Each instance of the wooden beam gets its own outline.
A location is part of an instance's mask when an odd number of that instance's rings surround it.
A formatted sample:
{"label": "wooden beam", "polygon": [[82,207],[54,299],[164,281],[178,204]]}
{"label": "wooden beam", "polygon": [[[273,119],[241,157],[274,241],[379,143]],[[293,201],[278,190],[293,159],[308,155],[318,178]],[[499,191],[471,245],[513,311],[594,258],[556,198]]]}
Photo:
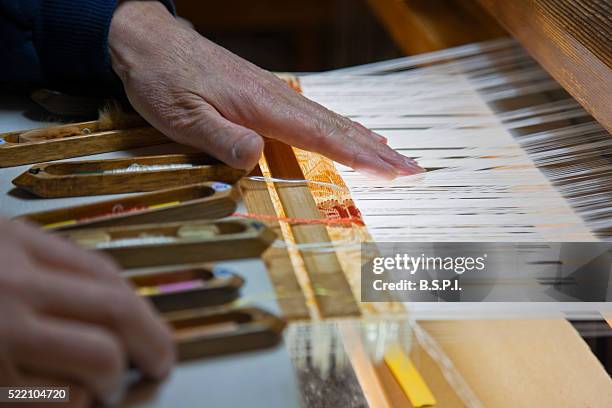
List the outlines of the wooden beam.
{"label": "wooden beam", "polygon": [[601,124],[609,131],[612,131],[612,105],[610,101],[612,93],[612,23],[609,3],[586,0],[531,0],[521,1],[489,0],[479,0],[481,4],[511,32],[540,64]]}

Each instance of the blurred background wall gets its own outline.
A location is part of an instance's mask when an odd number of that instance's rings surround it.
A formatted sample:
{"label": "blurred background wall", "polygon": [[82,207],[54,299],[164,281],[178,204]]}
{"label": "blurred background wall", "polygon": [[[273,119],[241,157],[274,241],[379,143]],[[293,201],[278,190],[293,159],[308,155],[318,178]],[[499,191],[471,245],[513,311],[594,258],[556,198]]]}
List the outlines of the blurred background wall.
{"label": "blurred background wall", "polygon": [[221,1],[175,0],[179,15],[192,22],[197,30],[210,39],[266,69],[280,71],[318,71],[396,57],[402,54],[364,0],[225,0]]}
{"label": "blurred background wall", "polygon": [[199,32],[241,56],[269,70],[282,71],[319,71],[393,58],[404,55],[430,51],[464,43],[484,40],[504,35],[504,31],[481,9],[476,0],[227,0],[221,1],[175,0],[179,15],[191,21]]}

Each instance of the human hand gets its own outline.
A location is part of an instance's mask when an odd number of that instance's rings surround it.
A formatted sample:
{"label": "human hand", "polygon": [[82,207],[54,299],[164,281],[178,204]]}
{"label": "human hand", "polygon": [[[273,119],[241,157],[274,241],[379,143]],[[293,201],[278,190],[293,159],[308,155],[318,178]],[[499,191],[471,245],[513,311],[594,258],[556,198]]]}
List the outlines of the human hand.
{"label": "human hand", "polygon": [[175,20],[162,4],[156,1],[123,1],[115,12],[110,28],[109,43],[113,68],[121,79],[128,97],[136,110],[156,128],[175,141],[196,147],[237,168],[250,169],[256,165],[263,148],[263,136],[279,140],[293,146],[319,153],[357,170],[389,179],[422,171],[415,161],[401,155],[386,145],[385,138],[346,118],[336,114],[300,95],[275,76],[220,47]]}
{"label": "human hand", "polygon": [[150,305],[136,295],[133,290],[120,276],[116,266],[103,256],[81,249],[69,242],[43,233],[34,227],[0,218],[0,257],[2,264],[0,271],[0,386],[70,386],[71,406],[89,406],[92,399],[106,400],[119,385],[128,362],[133,363],[146,377],[158,379],[167,375],[174,361],[174,348],[168,328],[157,318]]}

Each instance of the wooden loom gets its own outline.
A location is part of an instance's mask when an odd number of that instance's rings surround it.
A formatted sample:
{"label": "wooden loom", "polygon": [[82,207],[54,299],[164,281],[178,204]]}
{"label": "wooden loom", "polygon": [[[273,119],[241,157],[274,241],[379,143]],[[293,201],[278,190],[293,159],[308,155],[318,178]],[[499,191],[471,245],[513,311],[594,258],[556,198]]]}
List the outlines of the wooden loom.
{"label": "wooden loom", "polygon": [[[362,194],[353,187],[364,180],[320,156],[270,141],[254,177],[240,181],[249,216],[262,220],[282,238],[284,244],[273,247],[263,255],[276,290],[278,299],[287,319],[299,321],[378,316],[402,316],[405,312],[403,305],[397,303],[369,304],[359,302],[359,277],[360,255],[354,244],[380,236],[376,226],[367,222],[370,209],[355,203]],[[496,407],[530,405],[606,406],[611,400],[609,381],[581,340],[565,321],[474,321],[421,322],[422,326],[437,340],[484,405]],[[393,62],[373,69],[366,67],[326,76],[302,78],[302,84],[306,95],[329,106],[334,100],[325,100],[325,89],[346,80],[347,88],[354,88],[370,74],[387,75],[388,82],[401,79],[401,72],[464,58],[486,58],[493,52],[504,50],[513,58],[523,53],[514,44],[501,42],[472,46],[440,54],[425,55],[417,59]],[[349,354],[352,366],[370,406],[398,406],[419,405],[408,401],[397,386],[391,364],[373,364],[367,361],[362,345],[350,340],[359,337],[355,326],[349,322],[340,328],[340,335]],[[469,405],[441,373],[439,364],[417,348],[411,350],[412,360],[434,393],[439,406]],[[590,229],[569,205],[560,205],[560,218],[569,223],[564,230],[576,232],[579,239],[594,239],[594,232],[606,238],[606,228]],[[530,166],[529,170],[515,174],[535,179],[520,186],[527,198],[542,199],[527,192],[544,187],[546,194],[555,196],[555,203],[562,199],[529,161],[519,161]],[[437,174],[448,176],[440,162],[426,165],[431,172],[427,176],[434,181]],[[492,120],[488,125],[501,130],[489,108],[483,105],[481,114]],[[550,236],[560,232],[557,227],[536,226],[528,232],[544,231]],[[591,110],[604,126],[609,115],[599,110]],[[409,215],[415,219],[423,209],[415,205]],[[334,109],[349,115],[362,112],[343,111],[343,100]],[[466,128],[475,129],[484,124],[480,118]],[[439,229],[437,239],[453,231]],[[606,84],[601,85],[593,95],[600,95]],[[536,1],[529,4],[548,5],[547,1]],[[566,353],[562,363],[555,354]],[[567,114],[566,107],[552,113]],[[417,150],[428,146],[415,142]],[[507,161],[507,165],[516,167],[517,162]],[[515,152],[520,152],[520,146],[514,145]],[[428,230],[418,238],[428,237]],[[381,188],[372,182],[368,187]],[[381,124],[369,123],[375,129]],[[429,160],[419,152],[416,156]],[[561,388],[569,393],[558,393]],[[415,230],[424,227],[416,224]]]}
{"label": "wooden loom", "polygon": [[[571,188],[571,177],[558,178],[555,171],[591,160],[597,164],[583,168],[592,173],[591,189],[606,198],[610,195],[606,158],[612,144],[606,132],[575,103],[553,94],[562,89],[542,72],[513,41],[503,40],[434,54],[301,78],[305,95],[388,136],[390,145],[420,158],[421,163],[432,171],[411,181],[388,184],[370,181],[322,157],[272,141],[268,142],[257,173],[261,181],[245,180],[241,182],[245,202],[250,214],[266,222],[282,236],[287,246],[270,250],[264,256],[281,305],[288,319],[311,319],[402,314],[402,304],[358,303],[361,258],[355,243],[372,240],[368,227],[382,240],[516,240],[518,232],[524,241],[609,239],[608,213],[593,216],[589,210],[567,204],[557,189],[571,201],[580,201]],[[518,406],[528,400],[536,406],[584,405],[605,406],[612,400],[612,384],[592,354],[584,355],[582,340],[565,320],[507,321],[470,320],[449,322],[423,322],[466,379],[484,406]],[[442,211],[468,221],[456,207],[444,205],[429,212],[420,202],[442,195],[438,202],[451,198],[443,193],[445,177],[451,178],[449,188],[466,184],[465,178],[478,171],[502,177],[516,177],[520,182],[506,185],[514,199],[507,202],[516,207],[516,219],[531,223],[524,227],[486,229],[482,219],[442,229],[436,222]],[[455,105],[458,127],[465,130],[461,144],[441,128],[440,141],[419,139],[419,117],[438,114],[401,102],[392,101],[428,75],[439,81],[446,75],[446,85],[430,88],[433,94],[464,80],[466,86],[446,96],[479,100],[477,112],[463,112]],[[483,101],[493,104],[504,99],[478,82],[481,71],[507,73],[509,79],[500,79],[497,84],[502,94],[504,85],[512,84],[513,63],[532,66],[536,75],[517,82],[521,93],[541,110],[521,113],[522,104],[498,103],[499,119]],[[383,193],[407,187],[416,198],[393,206],[415,218],[400,218],[414,228],[411,236],[396,235],[391,217],[388,225],[367,224],[377,213],[394,215],[374,206],[360,207],[353,198],[372,199],[376,188]],[[387,370],[352,361],[370,406],[393,406],[399,402]],[[467,403],[434,374],[432,367],[422,361],[419,368],[437,388],[433,391],[441,406],[457,406]],[[546,148],[578,146],[574,152],[579,157],[548,161],[541,149]],[[505,221],[485,205],[474,208],[501,225]],[[580,367],[589,371],[589,381],[580,381],[568,367]],[[401,144],[398,126],[408,128],[412,138]],[[309,252],[308,247],[327,244],[336,251]],[[475,176],[474,183],[483,182],[485,196],[493,179]],[[566,361],[555,360],[549,350],[566,350]],[[454,147],[447,156],[426,153],[441,148]],[[528,136],[551,131],[537,143]],[[463,168],[464,178],[452,179],[453,171]],[[571,394],[556,395],[557,388],[571,389]],[[478,198],[465,193],[468,207]],[[475,167],[461,160],[478,158]],[[404,108],[385,117],[385,109],[396,109]],[[433,136],[437,126],[434,120],[428,135]],[[484,360],[490,362],[492,372],[482,366]],[[362,94],[366,99],[349,106]],[[394,114],[407,115],[403,123]],[[516,383],[521,383],[520,393],[513,390]],[[558,185],[554,188],[541,171]],[[452,158],[454,152],[470,157]],[[498,372],[504,372],[504,382],[499,381]],[[346,345],[350,343],[346,333],[342,338]],[[519,202],[534,203],[534,209]],[[295,274],[286,272],[290,264]],[[433,219],[434,227],[424,226]],[[490,133],[495,141],[484,139]],[[546,203],[554,203],[549,212]]]}
{"label": "wooden loom", "polygon": [[[431,400],[424,398],[410,403],[393,370],[401,362],[411,361],[440,406],[478,405],[478,399],[486,406],[514,406],[526,398],[548,404],[557,399],[554,390],[561,384],[574,392],[576,377],[566,376],[568,367],[581,367],[592,383],[572,396],[578,404],[591,398],[609,385],[591,354],[581,353],[582,341],[565,321],[481,321],[425,322],[420,323],[440,344],[477,395],[476,401],[446,377],[441,364],[415,343],[408,356],[385,355],[383,361],[371,361],[363,344],[358,340],[360,332],[354,318],[366,320],[378,317],[389,319],[407,317],[404,305],[394,302],[369,304],[359,302],[359,277],[361,258],[357,244],[381,236],[378,226],[367,221],[371,208],[357,204],[353,198],[362,198],[369,188],[388,189],[394,187],[360,179],[358,175],[318,155],[297,149],[269,140],[258,169],[240,183],[249,216],[263,221],[281,237],[284,244],[272,247],[263,256],[286,319],[295,321],[341,319],[336,328],[366,402],[371,406],[390,406],[419,405]],[[412,83],[401,79],[403,70],[420,81],[429,73],[418,69],[466,59],[469,64],[483,60],[486,69],[488,54],[507,53],[524,65],[525,57],[513,41],[500,41],[456,50],[456,55],[421,55],[424,63],[410,59],[373,67],[370,75],[368,67],[355,68],[359,71],[301,78],[306,95],[350,116],[363,115],[363,109],[372,116],[357,119],[386,133],[397,124],[380,112],[396,99]],[[470,84],[469,70],[458,69],[461,75],[440,71],[449,83],[461,82],[458,95],[477,104],[477,120],[470,118],[459,126],[469,130],[473,141],[454,150],[468,150],[467,160],[483,154],[483,164],[479,169],[463,165],[464,171],[481,171],[492,166],[501,169],[514,166],[515,175],[527,180],[515,186],[522,201],[538,203],[553,196],[557,205],[562,199],[542,176],[479,96],[477,82]],[[462,166],[456,159],[423,155],[428,142],[415,137],[409,143],[429,171],[424,177],[436,182],[447,177]],[[564,229],[592,240],[592,234],[568,205],[559,204],[560,218],[570,225]],[[354,111],[346,110],[356,89],[377,103]],[[453,231],[436,226],[414,237],[442,239]],[[555,226],[535,225],[527,231],[531,235],[541,232],[552,235],[560,232]],[[512,400],[512,384],[521,382],[524,376],[540,379],[527,384]],[[488,361],[495,372],[502,370],[507,374],[503,384],[495,373],[483,375],[482,361]],[[549,355],[554,348],[571,352],[563,365]],[[200,344],[181,353],[185,357],[201,355],[207,351]],[[432,214],[419,217],[420,206],[411,204],[405,207],[415,209],[412,220],[432,221]],[[493,131],[506,146],[500,151],[499,143],[489,143],[482,136]],[[439,203],[448,198],[434,183],[423,190],[433,199],[432,188],[440,196]],[[515,127],[526,117],[515,114],[503,116]],[[40,214],[35,217],[61,223],[56,214]],[[299,324],[290,325],[289,344],[301,335],[290,329]],[[450,139],[442,137],[441,141],[427,147],[442,148]],[[150,247],[135,258],[156,262],[148,257]],[[324,100],[336,84],[341,84],[329,100]],[[567,111],[554,105],[551,114]],[[268,324],[272,331],[279,338],[276,324]],[[96,211],[96,204],[78,211]],[[439,91],[433,83],[428,85],[433,94]],[[120,235],[131,228],[114,228]],[[402,122],[400,127],[414,127],[414,123]],[[170,192],[158,192],[151,195],[164,197]],[[244,319],[228,312],[219,315]],[[522,361],[520,367],[512,368],[513,361]],[[398,136],[393,134],[389,141],[393,146]],[[432,129],[444,137],[444,131],[436,127]],[[129,167],[124,158],[116,162]],[[118,254],[119,260],[134,258]],[[418,232],[424,225],[412,224]],[[103,165],[88,161],[85,166]],[[440,209],[447,213],[453,206]],[[354,186],[364,183],[361,191]],[[471,352],[476,344],[479,353]],[[584,112],[573,112],[584,118]],[[385,79],[385,70],[392,71]],[[488,181],[484,176],[476,181]],[[405,366],[401,372],[411,372]],[[392,234],[387,238],[400,239]]]}

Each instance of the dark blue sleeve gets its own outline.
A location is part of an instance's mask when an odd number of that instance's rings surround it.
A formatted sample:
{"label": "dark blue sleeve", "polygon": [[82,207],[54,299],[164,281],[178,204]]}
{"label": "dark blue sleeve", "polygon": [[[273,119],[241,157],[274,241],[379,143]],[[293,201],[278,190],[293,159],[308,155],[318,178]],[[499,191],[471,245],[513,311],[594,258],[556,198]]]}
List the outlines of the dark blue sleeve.
{"label": "dark blue sleeve", "polygon": [[[108,44],[108,36],[111,19],[117,4],[117,0],[0,0],[0,16],[6,16],[8,28],[0,30],[0,41],[5,34],[13,44],[7,52],[7,62],[15,67],[14,72],[1,72],[4,79],[26,80],[30,78],[34,82],[42,82],[47,86],[82,93],[93,93],[100,94],[120,92],[120,82],[111,68]],[[171,12],[176,13],[171,0],[160,0]],[[5,57],[2,50],[0,56]],[[5,21],[0,21],[4,25]]]}
{"label": "dark blue sleeve", "polygon": [[0,81],[16,84],[36,83],[42,81],[42,75],[39,59],[33,44],[32,35],[32,30],[39,6],[39,0],[0,0]]}

